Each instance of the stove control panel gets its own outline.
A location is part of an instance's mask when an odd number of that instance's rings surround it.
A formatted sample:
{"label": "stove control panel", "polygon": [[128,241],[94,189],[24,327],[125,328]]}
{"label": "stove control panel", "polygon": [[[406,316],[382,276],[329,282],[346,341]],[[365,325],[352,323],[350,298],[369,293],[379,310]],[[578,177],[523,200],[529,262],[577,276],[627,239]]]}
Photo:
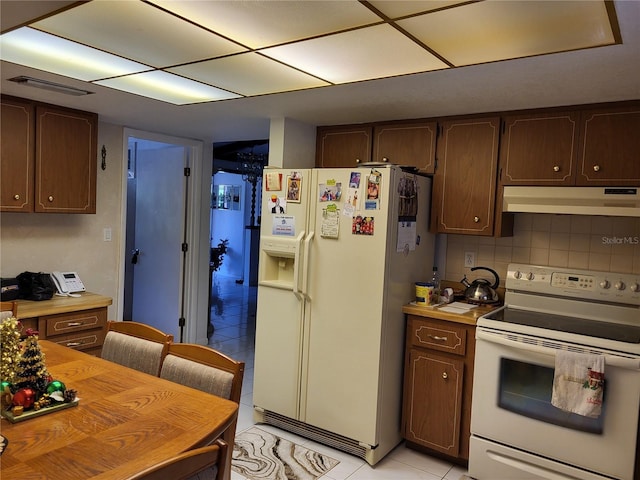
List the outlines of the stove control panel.
{"label": "stove control panel", "polygon": [[546,294],[557,296],[588,300],[635,305],[640,305],[640,275],[563,268],[559,267],[530,265],[524,264],[509,264],[505,286],[507,290],[518,291],[523,293]]}

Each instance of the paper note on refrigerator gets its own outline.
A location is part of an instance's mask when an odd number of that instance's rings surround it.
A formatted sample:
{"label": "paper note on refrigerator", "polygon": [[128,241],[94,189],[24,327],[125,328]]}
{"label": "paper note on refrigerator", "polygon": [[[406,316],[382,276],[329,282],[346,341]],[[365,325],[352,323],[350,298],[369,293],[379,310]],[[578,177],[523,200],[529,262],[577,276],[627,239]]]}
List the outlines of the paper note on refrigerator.
{"label": "paper note on refrigerator", "polygon": [[410,251],[414,251],[416,247],[416,221],[398,221],[398,230],[396,252]]}
{"label": "paper note on refrigerator", "polygon": [[329,204],[323,211],[321,227],[321,237],[326,238],[339,238],[339,211],[335,204]]}
{"label": "paper note on refrigerator", "polygon": [[272,231],[272,235],[276,236],[295,236],[295,216],[275,215],[273,217]]}

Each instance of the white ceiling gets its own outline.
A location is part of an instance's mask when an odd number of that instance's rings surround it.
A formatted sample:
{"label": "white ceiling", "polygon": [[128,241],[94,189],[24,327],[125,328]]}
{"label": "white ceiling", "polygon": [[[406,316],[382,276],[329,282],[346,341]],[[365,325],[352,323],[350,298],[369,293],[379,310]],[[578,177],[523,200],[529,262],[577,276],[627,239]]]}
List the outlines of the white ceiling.
{"label": "white ceiling", "polygon": [[[371,23],[373,13],[356,2],[328,2],[336,13],[331,19],[317,21],[323,2],[233,2],[246,5],[278,7],[258,9],[258,20],[241,9],[229,9],[231,17],[206,27],[228,36],[239,23],[245,27],[241,44],[251,49],[280,44],[285,40],[324,34],[329,23],[333,29],[348,28],[341,34],[268,48],[262,54],[295,63],[297,68],[308,71],[315,67],[309,64],[310,53],[322,54],[318,44],[327,42],[336,54],[327,58],[322,71],[314,71],[313,85],[307,85],[301,73],[292,85],[310,89],[197,104],[179,106],[4,61],[1,65],[1,92],[99,113],[101,120],[143,130],[214,141],[247,140],[269,137],[269,118],[289,118],[313,125],[321,125],[438,116],[634,99],[640,99],[640,1],[627,0],[614,2],[623,43],[594,48],[501,61],[494,60],[523,54],[513,48],[515,32],[502,27],[515,24],[510,18],[500,18],[500,1],[491,0],[486,19],[476,14],[476,22],[464,27],[472,36],[476,27],[492,21],[491,31],[502,36],[499,51],[484,44],[487,36],[479,34],[471,46],[460,48],[443,18],[462,11],[460,6],[441,12],[438,21],[419,22],[419,17],[407,17],[396,22],[421,42],[432,47],[454,68],[450,68],[426,51],[408,50],[392,43],[383,31],[389,24],[375,24],[366,29],[350,30],[357,24]],[[74,2],[44,1],[21,2],[1,0],[2,32],[39,19],[38,27],[69,37],[121,54],[128,48],[125,37],[100,34],[101,25],[112,30],[121,26],[106,19],[93,25],[78,21],[81,6],[47,19],[47,14]],[[267,90],[254,79],[227,73],[231,67],[256,72],[256,66],[246,66],[250,56],[260,56],[249,50],[245,55],[228,56],[211,62],[226,63],[226,68],[219,68],[216,80],[221,87],[243,95],[259,95]],[[126,58],[147,63],[177,64],[183,54],[209,59],[196,39],[202,32],[190,30],[175,37],[190,40],[181,44],[169,32],[163,35],[172,40],[156,50],[160,58],[154,59],[145,54],[136,59],[130,52]],[[92,91],[92,95],[76,97],[40,90],[6,81],[18,75],[30,76]],[[534,56],[551,37],[575,38],[571,28],[576,22],[570,17],[562,19],[559,29],[548,26],[532,33],[537,39],[526,54]],[[381,56],[385,48],[389,57],[383,62],[364,62],[375,70],[371,77],[416,71],[437,70],[361,82],[362,68],[349,61],[356,54],[366,59],[372,45]],[[371,2],[394,19],[410,13],[425,2]],[[197,79],[212,69],[194,64],[172,70]],[[270,25],[285,14],[292,17],[286,32],[274,30],[261,31],[261,26]],[[211,47],[223,54],[238,51],[238,46],[223,39]],[[203,2],[177,2],[151,0],[156,4],[174,9]],[[265,66],[258,73],[282,81],[282,76]],[[536,12],[536,2],[528,2],[530,16]],[[433,7],[457,2],[433,1]],[[151,24],[139,21],[142,33]],[[458,66],[476,62],[493,62],[468,66]],[[283,87],[273,87],[271,92],[283,91]],[[188,19],[189,11],[178,12]],[[91,2],[106,5],[112,2]]]}

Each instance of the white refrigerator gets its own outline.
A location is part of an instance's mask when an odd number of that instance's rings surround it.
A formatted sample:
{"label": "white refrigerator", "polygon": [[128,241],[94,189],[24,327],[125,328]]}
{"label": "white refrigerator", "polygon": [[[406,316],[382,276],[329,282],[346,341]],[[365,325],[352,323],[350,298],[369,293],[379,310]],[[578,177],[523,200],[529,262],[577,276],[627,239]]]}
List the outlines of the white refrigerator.
{"label": "white refrigerator", "polygon": [[271,424],[364,458],[371,465],[375,464],[400,442],[403,363],[405,321],[402,306],[415,298],[415,282],[429,279],[434,260],[434,236],[428,232],[431,186],[429,178],[406,172],[395,166],[368,166],[359,168],[321,169],[265,169],[263,176],[253,401],[255,421]]}

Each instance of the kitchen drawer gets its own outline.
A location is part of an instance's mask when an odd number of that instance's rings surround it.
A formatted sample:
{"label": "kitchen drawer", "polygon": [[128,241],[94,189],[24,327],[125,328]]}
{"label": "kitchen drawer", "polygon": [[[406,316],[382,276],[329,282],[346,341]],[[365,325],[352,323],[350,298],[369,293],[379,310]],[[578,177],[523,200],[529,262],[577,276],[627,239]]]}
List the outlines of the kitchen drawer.
{"label": "kitchen drawer", "polygon": [[447,322],[441,322],[421,319],[411,316],[409,326],[411,345],[460,355],[465,355],[466,351],[466,339],[467,331],[464,326],[460,326]]}
{"label": "kitchen drawer", "polygon": [[106,333],[106,329],[94,329],[96,330],[91,330],[63,335],[59,335],[54,337],[50,337],[46,340],[52,341],[63,346],[79,350],[100,349],[102,347]]}
{"label": "kitchen drawer", "polygon": [[98,308],[74,312],[44,316],[40,318],[46,322],[46,338],[57,342],[59,338],[51,338],[60,335],[65,335],[65,339],[71,334],[72,336],[81,331],[92,329],[106,330],[107,312],[107,308]]}

